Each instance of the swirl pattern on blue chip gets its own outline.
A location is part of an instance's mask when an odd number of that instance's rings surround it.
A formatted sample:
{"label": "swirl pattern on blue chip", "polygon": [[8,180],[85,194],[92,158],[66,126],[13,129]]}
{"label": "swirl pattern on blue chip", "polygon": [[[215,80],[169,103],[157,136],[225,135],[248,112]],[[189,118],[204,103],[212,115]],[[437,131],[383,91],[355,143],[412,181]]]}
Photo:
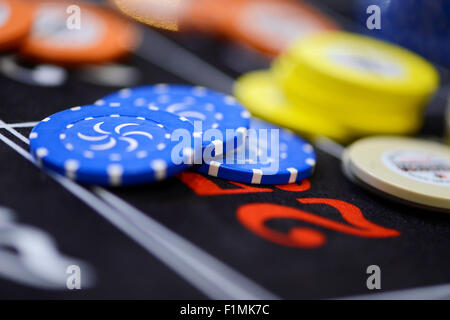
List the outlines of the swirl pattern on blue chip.
{"label": "swirl pattern on blue chip", "polygon": [[[194,129],[192,124],[185,118],[154,108],[111,107],[88,105],[89,106],[76,107],[57,113],[41,121],[30,133],[30,149],[37,162],[45,168],[50,169],[77,181],[88,184],[105,185],[132,185],[145,183],[163,179],[174,175],[189,167],[192,163],[194,158],[193,139]],[[172,141],[172,135],[177,129],[189,136],[183,144],[178,141]]]}
{"label": "swirl pattern on blue chip", "polygon": [[220,157],[206,162],[198,168],[199,172],[212,176],[238,182],[257,184],[286,184],[298,182],[308,177],[313,173],[316,162],[316,156],[313,147],[307,142],[292,132],[275,126],[257,119],[252,118],[245,145],[224,157]]}
{"label": "swirl pattern on blue chip", "polygon": [[[227,144],[229,147],[229,151],[239,147],[238,143],[245,134],[249,126],[250,114],[234,97],[205,88],[196,86],[180,85],[158,84],[154,85],[123,89],[99,100],[94,104],[107,106],[146,107],[154,105],[164,110],[186,118],[192,122],[197,121],[201,124],[201,128],[196,125],[196,132],[203,132],[203,148],[209,147],[212,155],[220,155],[227,150]],[[209,131],[210,135],[205,135],[205,131]],[[232,132],[227,135],[227,130]]]}

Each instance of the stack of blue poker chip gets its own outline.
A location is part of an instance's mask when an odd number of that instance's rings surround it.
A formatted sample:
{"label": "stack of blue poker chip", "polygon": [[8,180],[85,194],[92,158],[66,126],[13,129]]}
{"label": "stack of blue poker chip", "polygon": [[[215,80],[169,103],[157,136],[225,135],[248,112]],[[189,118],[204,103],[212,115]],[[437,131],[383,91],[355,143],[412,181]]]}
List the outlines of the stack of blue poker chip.
{"label": "stack of blue poker chip", "polygon": [[[200,172],[234,181],[258,184],[284,184],[297,182],[307,177],[313,172],[316,159],[312,146],[291,132],[252,118],[250,130],[250,114],[234,98],[205,88],[179,85],[153,85],[122,90],[99,100],[93,105],[74,107],[50,116],[34,127],[30,135],[30,150],[39,165],[82,183],[111,186],[135,185],[161,180],[175,175],[195,164],[202,164],[197,168]],[[198,146],[198,136],[208,137]],[[229,159],[238,161],[230,164]],[[227,159],[222,164],[219,159]],[[209,148],[209,153],[204,152]]]}
{"label": "stack of blue poker chip", "polygon": [[[114,107],[89,105],[81,107],[75,107],[55,114],[41,121],[30,133],[30,151],[40,165],[82,183],[113,186],[141,184],[163,179],[174,175],[186,169],[192,164],[194,156],[193,142],[194,126],[186,119],[156,108]],[[177,130],[185,139],[173,140],[172,135]]]}
{"label": "stack of blue poker chip", "polygon": [[202,87],[183,85],[175,85],[159,84],[154,85],[125,89],[107,96],[97,101],[97,105],[125,106],[138,108],[145,108],[151,106],[156,106],[161,109],[186,118],[195,124],[196,132],[203,132],[203,140],[202,145],[204,149],[208,149],[208,154],[212,156],[223,154],[227,149],[232,150],[239,146],[239,141],[243,141],[242,137],[245,136],[246,131],[249,126],[250,113],[236,101],[234,97],[230,96]]}
{"label": "stack of blue poker chip", "polygon": [[316,161],[316,156],[313,147],[307,142],[290,131],[282,129],[257,119],[252,118],[246,141],[242,147],[225,156],[206,161],[198,170],[203,173],[212,176],[239,182],[255,184],[285,184],[298,182],[310,176],[314,172]]}
{"label": "stack of blue poker chip", "polygon": [[[450,1],[445,0],[358,0],[356,10],[356,14],[362,25],[363,30],[366,34],[374,36],[393,42],[410,49],[439,64],[450,67]],[[366,10],[369,5],[378,5],[381,9],[381,30],[370,30],[366,28],[366,20],[368,17]]]}

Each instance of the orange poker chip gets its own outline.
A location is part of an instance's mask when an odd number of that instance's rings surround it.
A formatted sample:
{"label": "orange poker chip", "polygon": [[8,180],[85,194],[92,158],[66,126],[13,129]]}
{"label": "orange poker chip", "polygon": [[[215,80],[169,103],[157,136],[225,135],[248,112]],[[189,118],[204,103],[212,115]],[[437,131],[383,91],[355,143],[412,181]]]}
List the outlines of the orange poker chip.
{"label": "orange poker chip", "polygon": [[184,24],[186,8],[190,5],[191,0],[109,0],[115,7],[123,13],[142,23],[158,28],[174,31],[179,31],[181,24]]}
{"label": "orange poker chip", "polygon": [[211,34],[222,34],[224,30],[228,30],[229,21],[233,19],[234,10],[230,10],[231,7],[235,5],[233,0],[186,0],[184,13],[180,20],[180,31],[189,31],[193,30]]}
{"label": "orange poker chip", "polygon": [[34,14],[34,21],[30,32],[23,42],[19,50],[21,55],[35,61],[71,66],[86,64],[96,64],[105,63],[120,59],[130,53],[137,46],[139,38],[138,30],[134,24],[123,17],[108,9],[84,3],[71,1],[70,2],[45,0],[32,3]]}
{"label": "orange poker chip", "polygon": [[0,0],[0,50],[9,49],[16,46],[24,38],[31,28],[32,22],[32,10],[20,0]]}
{"label": "orange poker chip", "polygon": [[216,17],[216,22],[226,35],[234,40],[248,45],[261,52],[269,55],[276,56],[286,48],[293,40],[305,35],[326,30],[335,30],[339,29],[336,23],[322,13],[308,5],[299,1],[286,0],[209,0],[214,2],[217,12],[213,12],[209,8],[209,14]]}
{"label": "orange poker chip", "polygon": [[153,27],[173,31],[200,31],[208,33],[217,33],[219,22],[223,17],[222,11],[224,0],[108,0],[116,9],[138,21]]}

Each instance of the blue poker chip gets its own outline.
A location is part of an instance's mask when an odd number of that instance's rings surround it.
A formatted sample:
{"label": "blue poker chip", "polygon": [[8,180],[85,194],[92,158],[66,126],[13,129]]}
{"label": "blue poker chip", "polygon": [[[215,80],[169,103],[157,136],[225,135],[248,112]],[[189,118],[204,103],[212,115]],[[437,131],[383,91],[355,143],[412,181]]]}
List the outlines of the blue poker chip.
{"label": "blue poker chip", "polygon": [[316,162],[316,156],[313,147],[307,142],[290,131],[282,129],[257,119],[252,118],[249,130],[243,146],[230,154],[207,161],[198,168],[200,172],[212,176],[238,182],[257,184],[286,184],[298,182],[308,177],[313,173]]}
{"label": "blue poker chip", "polygon": [[112,107],[89,105],[88,106],[76,107],[57,113],[43,120],[35,126],[30,134],[30,149],[37,162],[45,168],[59,173],[79,182],[89,184],[112,186],[141,184],[163,179],[174,175],[189,167],[192,163],[194,158],[193,138],[194,132],[194,127],[187,119],[155,108]]}
{"label": "blue poker chip", "polygon": [[197,132],[203,132],[203,140],[202,144],[203,148],[208,148],[211,155],[220,155],[228,150],[232,150],[239,147],[238,143],[245,134],[249,126],[250,114],[234,97],[201,87],[182,85],[155,84],[154,85],[123,89],[99,100],[94,104],[98,105],[135,107],[139,109],[154,105],[165,111],[170,112],[188,119],[192,122],[197,121],[195,127]]}

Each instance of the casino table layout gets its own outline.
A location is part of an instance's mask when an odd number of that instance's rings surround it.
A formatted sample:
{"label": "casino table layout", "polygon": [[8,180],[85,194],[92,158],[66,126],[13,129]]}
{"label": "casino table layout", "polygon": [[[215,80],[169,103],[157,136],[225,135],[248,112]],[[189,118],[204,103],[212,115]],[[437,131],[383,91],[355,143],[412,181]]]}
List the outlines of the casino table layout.
{"label": "casino table layout", "polygon": [[[349,181],[342,172],[339,150],[316,146],[317,164],[313,176],[298,183],[286,185],[252,185],[215,178],[189,170],[165,181],[133,187],[105,187],[82,185],[59,175],[45,172],[37,167],[29,152],[29,135],[36,122],[56,112],[75,106],[89,104],[121,88],[91,83],[70,71],[65,84],[59,87],[43,87],[21,83],[0,73],[0,227],[7,226],[7,231],[26,232],[35,239],[36,251],[28,253],[29,243],[21,251],[9,250],[10,243],[0,243],[0,298],[128,299],[321,299],[375,296],[406,289],[440,286],[450,283],[450,215],[405,205],[365,190]],[[139,70],[140,78],[137,84],[174,83],[204,86],[231,94],[234,80],[246,70],[268,67],[268,61],[221,40],[195,34],[179,34],[142,27],[142,44],[124,64]],[[81,290],[58,287],[48,270],[52,261],[70,261],[81,267]],[[381,289],[367,289],[374,266],[380,267]],[[41,246],[47,246],[41,256],[33,257]]]}

